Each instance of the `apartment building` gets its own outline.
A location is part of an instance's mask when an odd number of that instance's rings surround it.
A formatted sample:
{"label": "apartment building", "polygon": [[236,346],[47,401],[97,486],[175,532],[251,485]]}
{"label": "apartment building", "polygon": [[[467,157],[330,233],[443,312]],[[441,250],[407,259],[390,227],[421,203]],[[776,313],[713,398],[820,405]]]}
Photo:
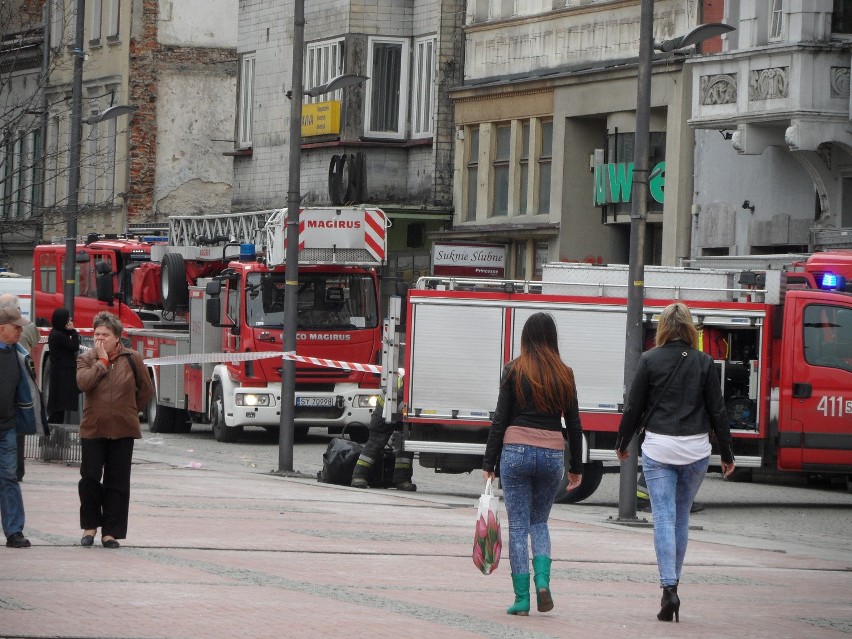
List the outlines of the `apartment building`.
{"label": "apartment building", "polygon": [[[169,215],[229,211],[233,160],[221,154],[231,145],[236,88],[237,67],[236,50],[237,0],[86,0],[84,21],[83,106],[82,141],[80,152],[78,233],[122,233],[130,226],[165,222]],[[49,0],[47,36],[50,55],[59,62],[51,65],[45,89],[47,109],[45,138],[44,239],[64,238],[65,208],[71,188],[68,178],[73,47],[78,0]],[[102,118],[107,109],[120,105],[134,108],[131,114]]]}
{"label": "apartment building", "polygon": [[[463,64],[462,31],[464,0],[318,0],[305,3],[304,89],[316,88],[345,73],[367,76],[363,83],[304,100],[301,134],[301,197],[305,207],[363,203],[380,207],[390,216],[389,261],[383,281],[389,286],[398,279],[410,282],[430,269],[430,233],[451,226],[454,140],[453,107],[448,91],[460,83]],[[294,1],[241,0],[239,16],[239,41],[240,73],[235,131],[233,209],[244,210],[286,207],[289,178],[290,104],[287,95],[292,83]]]}

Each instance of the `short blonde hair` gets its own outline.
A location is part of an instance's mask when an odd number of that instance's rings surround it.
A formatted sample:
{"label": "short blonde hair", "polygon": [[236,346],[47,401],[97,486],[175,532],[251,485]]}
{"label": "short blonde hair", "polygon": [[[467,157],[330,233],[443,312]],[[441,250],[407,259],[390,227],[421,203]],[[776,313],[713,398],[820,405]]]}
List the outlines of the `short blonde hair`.
{"label": "short blonde hair", "polygon": [[112,313],[105,311],[101,311],[94,316],[93,325],[93,329],[103,326],[107,328],[117,337],[121,337],[123,330],[123,326],[120,320]]}
{"label": "short blonde hair", "polygon": [[660,313],[655,340],[656,346],[660,346],[672,341],[681,340],[696,349],[698,345],[698,332],[693,322],[690,310],[684,303],[678,302],[668,306]]}

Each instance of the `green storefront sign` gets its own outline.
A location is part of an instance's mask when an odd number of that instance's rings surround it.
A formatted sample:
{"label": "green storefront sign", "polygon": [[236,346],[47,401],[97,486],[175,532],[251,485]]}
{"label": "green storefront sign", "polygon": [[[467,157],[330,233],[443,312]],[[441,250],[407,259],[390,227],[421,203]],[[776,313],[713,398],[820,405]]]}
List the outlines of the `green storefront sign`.
{"label": "green storefront sign", "polygon": [[[610,204],[627,203],[631,201],[634,163],[615,163],[596,165],[594,169],[594,205],[599,206]],[[665,160],[657,164],[652,168],[649,178],[649,192],[654,201],[661,204],[664,202],[665,170]]]}

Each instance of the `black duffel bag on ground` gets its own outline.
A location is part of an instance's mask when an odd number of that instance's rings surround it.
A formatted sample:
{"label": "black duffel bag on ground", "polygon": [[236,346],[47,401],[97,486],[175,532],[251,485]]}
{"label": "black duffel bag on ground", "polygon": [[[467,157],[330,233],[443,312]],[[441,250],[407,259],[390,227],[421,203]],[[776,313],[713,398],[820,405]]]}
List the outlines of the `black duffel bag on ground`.
{"label": "black duffel bag on ground", "polygon": [[[323,467],[317,476],[319,482],[350,486],[356,464],[364,446],[351,440],[339,438],[333,438],[329,443],[323,457]],[[392,478],[395,461],[395,456],[392,449],[386,447],[383,452],[382,459],[375,463],[368,479],[371,487],[380,487],[392,485]]]}
{"label": "black duffel bag on ground", "polygon": [[356,463],[363,449],[362,445],[347,439],[333,438],[329,443],[323,457],[323,466],[317,478],[319,482],[343,485],[350,485]]}

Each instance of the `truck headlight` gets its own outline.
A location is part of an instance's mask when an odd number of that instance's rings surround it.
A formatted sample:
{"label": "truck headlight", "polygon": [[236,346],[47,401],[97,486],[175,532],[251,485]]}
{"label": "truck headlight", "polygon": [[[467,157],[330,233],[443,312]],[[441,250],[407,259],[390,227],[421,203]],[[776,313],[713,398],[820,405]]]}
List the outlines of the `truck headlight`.
{"label": "truck headlight", "polygon": [[376,395],[360,395],[356,397],[356,406],[359,408],[369,408],[371,409],[376,407],[378,396]]}
{"label": "truck headlight", "polygon": [[266,394],[248,393],[238,393],[235,397],[235,406],[247,406],[251,407],[256,406],[270,406],[270,395]]}

